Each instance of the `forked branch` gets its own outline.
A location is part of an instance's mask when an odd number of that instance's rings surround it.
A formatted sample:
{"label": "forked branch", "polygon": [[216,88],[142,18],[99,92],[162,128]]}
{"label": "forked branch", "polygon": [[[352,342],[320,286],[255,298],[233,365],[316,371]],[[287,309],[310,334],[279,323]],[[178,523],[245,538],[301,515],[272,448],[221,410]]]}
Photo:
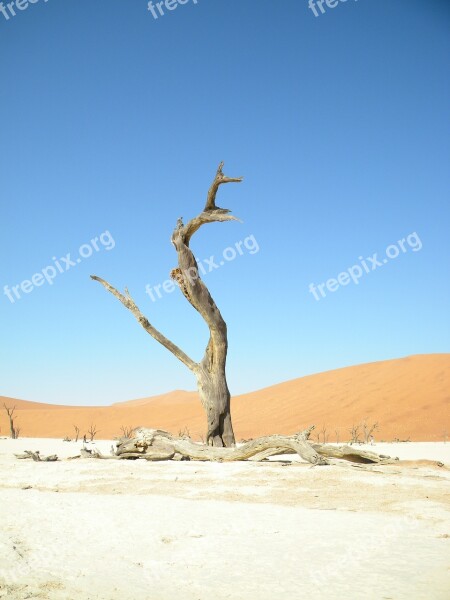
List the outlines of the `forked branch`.
{"label": "forked branch", "polygon": [[212,184],[208,192],[207,199],[204,211],[209,211],[216,210],[228,212],[230,211],[227,209],[223,209],[216,207],[215,202],[216,196],[220,185],[227,183],[238,183],[243,181],[243,177],[236,178],[232,178],[228,177],[223,174],[223,170],[224,162],[222,161],[219,166],[216,174]]}
{"label": "forked branch", "polygon": [[209,191],[206,205],[204,211],[189,221],[185,226],[180,218],[172,235],[172,242],[178,254],[178,268],[172,272],[172,276],[177,280],[182,292],[190,303],[201,315],[210,329],[210,339],[206,351],[206,357],[213,355],[224,362],[226,355],[226,325],[208,289],[200,277],[196,260],[189,246],[191,238],[202,225],[215,222],[240,221],[235,217],[228,214],[228,210],[215,207],[215,199],[219,186],[224,183],[241,182],[243,178],[231,178],[224,175],[222,171],[224,162],[221,162],[212,185]]}

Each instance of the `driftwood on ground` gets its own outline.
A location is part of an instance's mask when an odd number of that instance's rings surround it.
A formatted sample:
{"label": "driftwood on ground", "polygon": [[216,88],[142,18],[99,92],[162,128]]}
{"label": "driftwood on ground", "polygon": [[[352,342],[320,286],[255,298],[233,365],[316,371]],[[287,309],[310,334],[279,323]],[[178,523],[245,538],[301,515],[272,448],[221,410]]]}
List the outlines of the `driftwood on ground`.
{"label": "driftwood on ground", "polygon": [[31,459],[36,462],[54,462],[58,460],[57,455],[41,456],[38,450],[34,452],[25,450],[23,454],[14,454],[19,459]]}
{"label": "driftwood on ground", "polygon": [[[387,464],[394,462],[390,457],[346,446],[339,446],[311,443],[308,439],[313,427],[291,436],[272,435],[256,439],[234,448],[221,448],[197,444],[189,438],[176,438],[166,431],[142,428],[135,431],[134,438],[119,441],[116,454],[118,459],[130,459],[141,458],[151,461],[181,459],[189,460],[226,462],[252,460],[250,461],[261,461],[271,456],[285,454],[298,454],[303,460],[314,465],[323,465],[330,464],[329,459],[339,459],[357,463],[376,464]],[[111,458],[98,454],[97,458]]]}
{"label": "driftwood on ground", "polygon": [[[150,461],[183,460],[222,462],[251,461],[262,461],[272,456],[290,454],[296,454],[305,461],[313,465],[329,465],[336,459],[360,464],[392,464],[397,460],[387,456],[345,445],[341,446],[315,443],[308,440],[314,426],[306,430],[290,436],[276,435],[265,436],[247,442],[237,447],[231,448],[217,447],[196,443],[188,437],[175,437],[168,432],[162,430],[142,428],[135,430],[134,437],[119,439],[115,455],[103,455],[99,450],[82,448],[79,455],[69,458],[124,459],[144,459]],[[44,457],[37,452],[25,451],[25,454],[15,454],[18,459],[32,459],[37,462],[47,462],[59,460],[56,455]]]}

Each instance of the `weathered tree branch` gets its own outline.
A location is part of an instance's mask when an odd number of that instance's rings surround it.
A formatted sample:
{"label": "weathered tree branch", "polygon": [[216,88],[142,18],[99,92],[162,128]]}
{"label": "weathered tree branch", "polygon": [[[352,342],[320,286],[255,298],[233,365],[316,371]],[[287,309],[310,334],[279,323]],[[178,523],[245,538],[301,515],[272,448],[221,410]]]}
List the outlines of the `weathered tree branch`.
{"label": "weathered tree branch", "polygon": [[235,178],[231,178],[224,175],[222,170],[225,163],[222,161],[219,166],[216,174],[212,184],[208,192],[207,199],[204,211],[217,210],[228,212],[228,209],[221,209],[216,207],[215,203],[216,195],[220,185],[227,183],[235,182],[238,183],[243,181],[243,177]]}
{"label": "weathered tree branch", "polygon": [[217,448],[195,443],[189,438],[175,438],[170,433],[160,430],[141,428],[135,431],[135,436],[129,440],[123,440],[118,444],[116,453],[119,458],[143,458],[147,460],[169,460],[178,455],[191,460],[228,462],[249,460],[254,461],[262,461],[270,456],[286,454],[297,454],[304,460],[314,465],[324,465],[329,464],[328,458],[339,459],[355,463],[378,464],[389,464],[393,462],[389,457],[345,446],[340,447],[324,444],[315,444],[308,441],[313,426],[306,430],[292,436],[272,435],[259,438],[246,443],[236,448]]}
{"label": "weathered tree branch", "polygon": [[57,455],[42,456],[39,451],[31,451],[25,450],[23,454],[15,454],[16,458],[21,459],[31,459],[35,462],[54,462],[58,460]]}
{"label": "weathered tree branch", "polygon": [[384,455],[379,455],[373,452],[346,445],[342,446],[337,446],[325,444],[319,444],[311,443],[312,447],[321,455],[330,458],[335,458],[358,463],[367,463],[392,462],[391,457]]}
{"label": "weathered tree branch", "polygon": [[[221,347],[226,339],[226,325],[224,320],[208,289],[200,277],[196,260],[185,239],[186,233],[186,229],[180,223],[175,230],[172,237],[172,241],[177,251],[179,268],[171,272],[177,280],[183,293],[192,306],[198,311],[208,326],[210,333],[210,342],[208,348],[212,343],[216,350]],[[215,355],[217,360],[223,360],[223,353]]]}
{"label": "weathered tree branch", "polygon": [[209,212],[203,212],[193,218],[184,226],[181,218],[178,220],[176,229],[182,229],[183,241],[188,246],[193,235],[199,230],[201,226],[209,223],[220,222],[235,221],[240,222],[240,220],[232,215],[221,212],[224,209],[213,209]]}
{"label": "weathered tree branch", "polygon": [[[327,458],[338,459],[356,463],[370,464],[373,463],[390,463],[398,460],[385,455],[379,455],[373,452],[346,445],[341,446],[309,442],[312,448],[319,454]],[[296,452],[290,449],[284,449],[280,447],[268,449],[251,459],[256,461],[282,454],[295,454]]]}
{"label": "weathered tree branch", "polygon": [[142,327],[157,341],[167,349],[192,371],[196,369],[198,365],[185,353],[177,346],[167,338],[153,326],[149,322],[147,318],[143,315],[131,297],[127,289],[125,290],[126,297],[106,281],[92,274],[91,279],[99,282],[124,305],[127,309],[131,311]]}
{"label": "weathered tree branch", "polygon": [[229,462],[236,461],[244,461],[270,448],[279,448],[297,453],[302,458],[306,461],[313,464],[327,464],[326,459],[322,458],[307,441],[310,430],[291,436],[285,436],[275,435],[262,437],[235,448],[220,448],[197,444],[188,438],[175,438],[166,431],[141,428],[135,432],[135,437],[130,440],[125,440],[118,445],[117,455],[132,458],[142,457],[148,460],[161,460],[179,454],[192,460]]}

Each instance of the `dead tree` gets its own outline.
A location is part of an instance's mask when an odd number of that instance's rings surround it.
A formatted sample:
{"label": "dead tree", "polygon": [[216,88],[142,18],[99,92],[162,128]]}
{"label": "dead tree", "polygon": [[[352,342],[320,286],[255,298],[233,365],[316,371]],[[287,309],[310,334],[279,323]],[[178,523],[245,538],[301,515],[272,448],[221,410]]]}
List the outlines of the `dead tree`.
{"label": "dead tree", "polygon": [[96,430],[96,425],[92,424],[91,425],[89,431],[88,429],[88,433],[90,436],[90,440],[91,442],[94,440],[94,436],[98,433],[98,430]]}
{"label": "dead tree", "polygon": [[374,431],[379,428],[379,426],[378,422],[375,423],[371,425],[368,425],[366,421],[364,421],[363,426],[363,433],[364,441],[367,445],[369,443],[371,438]]}
{"label": "dead tree", "polygon": [[122,434],[123,434],[122,439],[130,439],[133,432],[135,428],[134,428],[130,426],[121,426],[121,429],[120,427]]}
{"label": "dead tree", "polygon": [[172,242],[177,252],[178,266],[171,271],[171,276],[177,283],[186,299],[200,314],[208,326],[210,334],[204,356],[200,362],[196,362],[154,327],[141,312],[125,287],[125,295],[96,275],[91,278],[99,282],[123,304],[135,317],[143,328],[155,339],[179,359],[196,377],[199,395],[207,417],[207,432],[206,437],[208,445],[220,447],[234,447],[235,441],[230,410],[230,396],[226,376],[226,362],[228,346],[227,326],[208,289],[200,278],[197,262],[190,247],[191,238],[203,225],[216,222],[232,221],[237,219],[229,214],[230,210],[217,207],[215,203],[218,190],[223,183],[241,182],[242,178],[230,178],[223,174],[221,162],[208,193],[205,209],[185,225],[180,217],[172,235]]}
{"label": "dead tree", "polygon": [[351,435],[351,437],[350,444],[359,443],[360,443],[359,437],[360,435],[360,425],[353,425],[351,429],[349,431]]}
{"label": "dead tree", "polygon": [[186,425],[183,430],[180,428],[178,432],[178,437],[181,438],[187,439],[191,439],[190,432]]}
{"label": "dead tree", "polygon": [[80,428],[78,426],[74,425],[73,428],[74,426],[75,434],[75,440],[73,441],[78,442],[79,435],[80,431]]}
{"label": "dead tree", "polygon": [[328,442],[329,436],[327,432],[327,429],[325,425],[323,425],[322,428],[321,432],[319,433],[319,437],[318,441],[320,442],[320,433],[322,433],[322,441],[325,445]]}
{"label": "dead tree", "polygon": [[11,439],[17,439],[20,432],[20,429],[14,426],[14,415],[16,408],[16,406],[12,407],[12,408],[7,406],[5,402],[3,405],[6,412],[8,416],[9,422],[10,431]]}

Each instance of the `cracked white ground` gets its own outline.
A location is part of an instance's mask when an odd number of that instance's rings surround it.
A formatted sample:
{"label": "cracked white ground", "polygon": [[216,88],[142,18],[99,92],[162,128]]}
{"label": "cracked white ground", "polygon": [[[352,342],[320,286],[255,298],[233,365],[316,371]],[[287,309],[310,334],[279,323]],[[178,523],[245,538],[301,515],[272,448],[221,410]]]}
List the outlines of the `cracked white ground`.
{"label": "cracked white ground", "polygon": [[[362,468],[344,463],[340,466],[313,467],[290,456],[284,458],[294,462],[230,463],[107,461],[88,459],[43,463],[15,459],[14,452],[39,449],[42,454],[56,453],[61,458],[77,454],[80,444],[44,439],[0,439],[0,597],[15,600],[31,598],[54,600],[136,600],[277,599],[283,596],[294,599],[447,600],[449,587],[450,532],[449,517],[450,443],[377,444],[372,450],[404,459],[426,459],[446,463],[443,467],[429,462]],[[100,441],[96,445],[107,454],[112,442]]]}

